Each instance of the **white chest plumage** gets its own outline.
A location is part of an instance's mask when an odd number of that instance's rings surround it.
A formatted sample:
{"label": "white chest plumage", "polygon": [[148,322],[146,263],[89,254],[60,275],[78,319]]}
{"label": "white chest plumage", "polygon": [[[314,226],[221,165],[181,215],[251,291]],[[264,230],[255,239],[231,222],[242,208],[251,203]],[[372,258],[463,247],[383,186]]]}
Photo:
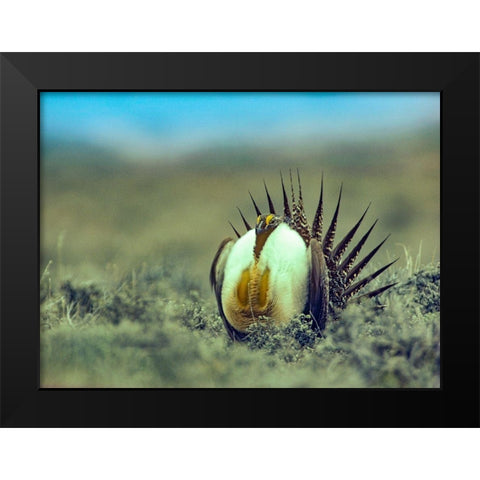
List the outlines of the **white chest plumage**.
{"label": "white chest plumage", "polygon": [[[308,289],[309,264],[306,245],[300,235],[283,222],[271,233],[263,246],[258,259],[254,255],[256,236],[253,229],[238,239],[232,247],[226,260],[221,298],[224,311],[227,318],[234,327],[242,331],[260,315],[265,314],[274,318],[277,323],[285,323],[290,321],[293,316],[302,312],[307,301]],[[246,290],[248,297],[248,308],[242,307],[242,283],[247,283]],[[251,287],[257,283],[261,283],[261,287],[252,291]],[[252,297],[257,294],[265,298],[261,300]],[[258,306],[263,304],[262,309]]]}

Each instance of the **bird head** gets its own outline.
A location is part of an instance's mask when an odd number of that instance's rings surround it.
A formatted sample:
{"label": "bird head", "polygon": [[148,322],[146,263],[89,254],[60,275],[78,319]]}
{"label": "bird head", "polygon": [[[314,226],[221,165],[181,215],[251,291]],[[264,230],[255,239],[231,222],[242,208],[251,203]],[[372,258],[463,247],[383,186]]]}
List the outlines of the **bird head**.
{"label": "bird head", "polygon": [[271,214],[258,215],[255,228],[256,235],[260,235],[266,233],[270,233],[284,220],[280,217],[274,214],[270,213]]}

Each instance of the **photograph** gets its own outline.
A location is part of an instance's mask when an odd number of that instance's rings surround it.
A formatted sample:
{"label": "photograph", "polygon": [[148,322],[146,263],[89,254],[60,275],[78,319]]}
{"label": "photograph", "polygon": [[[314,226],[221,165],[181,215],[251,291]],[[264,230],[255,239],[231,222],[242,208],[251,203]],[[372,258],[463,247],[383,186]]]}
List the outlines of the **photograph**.
{"label": "photograph", "polygon": [[39,97],[40,358],[40,389],[277,388],[440,389],[440,91],[69,91],[41,90]]}

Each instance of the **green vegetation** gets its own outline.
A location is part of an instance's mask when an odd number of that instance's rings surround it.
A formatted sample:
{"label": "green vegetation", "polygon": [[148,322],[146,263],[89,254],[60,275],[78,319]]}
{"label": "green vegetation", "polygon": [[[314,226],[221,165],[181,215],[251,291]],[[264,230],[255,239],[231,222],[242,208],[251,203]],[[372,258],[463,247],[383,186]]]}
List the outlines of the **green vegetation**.
{"label": "green vegetation", "polygon": [[[342,235],[356,222],[369,202],[373,203],[358,234],[359,239],[376,218],[380,219],[364,249],[365,255],[390,232],[392,236],[377,254],[371,271],[399,256],[400,260],[372,283],[372,288],[394,281],[399,283],[377,300],[347,307],[338,320],[329,323],[322,339],[314,336],[305,317],[301,316],[283,328],[258,325],[252,327],[250,338],[244,345],[230,342],[225,331],[207,280],[210,263],[221,240],[233,234],[226,221],[230,220],[239,228],[237,205],[254,221],[247,190],[251,190],[261,208],[265,206],[262,178],[266,180],[276,204],[281,205],[278,167],[271,156],[249,157],[247,162],[212,166],[205,158],[199,164],[123,166],[91,161],[82,166],[42,163],[41,217],[41,384],[45,387],[439,387],[439,163],[436,149],[407,151],[405,144],[397,155],[392,150],[387,164],[378,159],[361,167],[347,161],[335,164],[301,163],[305,207],[311,216],[317,203],[322,168],[325,174],[325,220],[330,221],[341,181],[344,185],[338,236]],[[414,261],[407,252],[418,252]]]}
{"label": "green vegetation", "polygon": [[300,316],[284,327],[259,324],[252,327],[249,339],[245,344],[234,344],[227,336],[212,297],[202,298],[199,286],[191,282],[183,271],[171,263],[156,267],[143,267],[119,281],[102,284],[65,281],[54,286],[48,269],[44,274],[41,283],[41,316],[42,340],[41,357],[42,385],[46,387],[379,387],[439,387],[439,266],[430,266],[412,274],[407,267],[390,273],[383,281],[398,281],[397,286],[376,301],[367,301],[348,307],[337,320],[329,323],[323,338],[318,338],[309,327],[308,317]]}

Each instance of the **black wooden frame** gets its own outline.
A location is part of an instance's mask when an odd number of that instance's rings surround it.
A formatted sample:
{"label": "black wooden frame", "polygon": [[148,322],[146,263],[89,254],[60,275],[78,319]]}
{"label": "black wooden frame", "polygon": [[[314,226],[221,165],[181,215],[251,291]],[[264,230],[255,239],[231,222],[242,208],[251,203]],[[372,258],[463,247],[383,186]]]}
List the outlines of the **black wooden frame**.
{"label": "black wooden frame", "polygon": [[[362,54],[223,54],[110,54],[98,53],[58,54],[54,53],[32,54],[8,53],[0,56],[1,108],[1,257],[1,366],[0,421],[3,426],[274,426],[479,426],[478,232],[479,212],[478,184],[479,142],[479,55],[474,53]],[[441,389],[430,389],[79,389],[45,390],[39,388],[39,150],[38,142],[39,93],[43,90],[97,90],[290,91],[439,91],[441,97]]]}

